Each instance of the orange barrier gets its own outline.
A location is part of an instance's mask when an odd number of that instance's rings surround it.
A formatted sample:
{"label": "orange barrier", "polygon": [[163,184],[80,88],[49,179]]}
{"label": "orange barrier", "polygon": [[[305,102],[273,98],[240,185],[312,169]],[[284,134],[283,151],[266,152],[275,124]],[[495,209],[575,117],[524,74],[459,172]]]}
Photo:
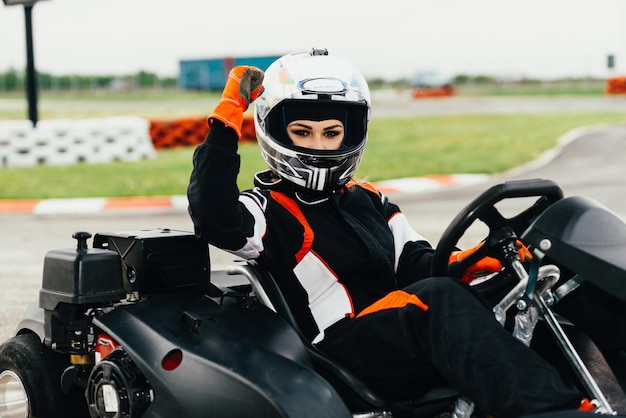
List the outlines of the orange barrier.
{"label": "orange barrier", "polygon": [[626,94],[626,76],[622,76],[618,77],[613,77],[608,79],[607,81],[605,90],[606,94]]}
{"label": "orange barrier", "polygon": [[[155,149],[176,147],[183,146],[194,146],[203,142],[208,132],[209,128],[206,121],[206,117],[200,117],[198,118],[184,118],[173,120],[151,120],[150,123],[149,133]],[[256,136],[252,117],[246,117],[243,122],[241,142],[249,142],[256,141]]]}
{"label": "orange barrier", "polygon": [[454,95],[454,88],[450,87],[440,87],[438,88],[414,88],[412,91],[412,97],[416,99],[422,98],[441,97],[445,97]]}

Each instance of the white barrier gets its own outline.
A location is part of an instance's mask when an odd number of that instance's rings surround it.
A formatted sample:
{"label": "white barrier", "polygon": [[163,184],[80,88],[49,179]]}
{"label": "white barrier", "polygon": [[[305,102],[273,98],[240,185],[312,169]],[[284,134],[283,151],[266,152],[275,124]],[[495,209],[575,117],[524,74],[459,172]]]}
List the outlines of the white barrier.
{"label": "white barrier", "polygon": [[148,120],[137,117],[112,117],[103,119],[61,120],[41,120],[34,129],[32,123],[26,120],[0,121],[0,167],[25,167],[37,165],[64,165],[80,163],[102,163],[116,161],[136,161],[147,158],[154,158],[156,154],[149,132],[150,124]]}

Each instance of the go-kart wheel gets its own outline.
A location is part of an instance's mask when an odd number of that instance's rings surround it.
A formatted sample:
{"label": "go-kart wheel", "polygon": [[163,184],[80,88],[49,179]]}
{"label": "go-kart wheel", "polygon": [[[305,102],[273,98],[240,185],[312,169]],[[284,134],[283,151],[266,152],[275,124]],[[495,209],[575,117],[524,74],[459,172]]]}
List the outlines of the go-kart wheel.
{"label": "go-kart wheel", "polygon": [[[433,255],[432,276],[448,276],[460,278],[465,270],[485,256],[491,255],[489,245],[484,245],[477,251],[459,263],[449,264],[450,255],[456,248],[458,242],[474,221],[480,220],[490,229],[484,241],[488,242],[495,232],[508,226],[519,237],[532,222],[540,214],[549,206],[564,197],[562,191],[556,183],[548,180],[535,179],[529,180],[513,181],[494,186],[484,192],[463,209],[453,220],[443,234]],[[505,218],[494,205],[504,199],[516,198],[535,197],[539,197],[535,203],[512,218]]]}
{"label": "go-kart wheel", "polygon": [[13,337],[0,345],[0,418],[28,418],[32,417],[45,418],[75,417],[88,416],[85,404],[81,405],[80,399],[70,398],[62,392],[60,385],[60,377],[62,368],[61,355],[48,350],[41,342],[36,334],[28,333]]}

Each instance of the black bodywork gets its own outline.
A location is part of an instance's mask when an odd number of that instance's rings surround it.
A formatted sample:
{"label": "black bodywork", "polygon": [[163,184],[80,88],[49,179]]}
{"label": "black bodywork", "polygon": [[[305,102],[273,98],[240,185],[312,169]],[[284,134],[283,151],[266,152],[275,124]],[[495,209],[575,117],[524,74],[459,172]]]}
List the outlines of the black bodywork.
{"label": "black bodywork", "polygon": [[[61,378],[66,391],[84,390],[92,417],[105,409],[102,399],[103,385],[114,385],[119,400],[118,406],[125,416],[165,417],[248,416],[251,410],[258,417],[303,416],[351,416],[338,395],[329,384],[313,371],[303,343],[291,327],[273,312],[245,293],[234,290],[226,295],[211,286],[208,248],[189,232],[159,229],[96,234],[93,248],[87,248],[88,233],[76,233],[77,249],[50,251],[46,257],[39,306],[43,311],[43,339],[47,348],[72,355],[91,356],[101,333],[115,341],[118,353],[111,352],[102,362],[68,365]],[[179,358],[174,370],[164,364],[173,353]],[[32,328],[34,323],[32,314],[26,324]]]}
{"label": "black bodywork", "polygon": [[540,249],[550,258],[574,271],[596,286],[621,299],[626,301],[626,225],[619,217],[597,202],[585,197],[568,197],[554,204],[535,221],[522,237],[524,241]]}

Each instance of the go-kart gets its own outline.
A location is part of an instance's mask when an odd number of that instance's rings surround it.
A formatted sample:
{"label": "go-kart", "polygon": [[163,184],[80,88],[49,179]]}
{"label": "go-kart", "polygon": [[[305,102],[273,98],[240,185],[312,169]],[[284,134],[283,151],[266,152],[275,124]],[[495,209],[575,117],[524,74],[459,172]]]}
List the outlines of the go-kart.
{"label": "go-kart", "polygon": [[[380,396],[345,368],[326,357],[302,336],[273,277],[253,262],[238,262],[223,270],[211,271],[207,246],[189,232],[159,229],[96,233],[89,249],[90,232],[75,232],[76,248],[48,251],[45,259],[39,301],[30,303],[15,335],[0,346],[0,417],[317,417],[434,417],[450,413],[457,418],[481,416],[470,400],[462,397],[451,387],[435,387],[419,399],[391,400]],[[626,373],[626,353],[606,354],[569,321],[554,312],[554,307],[585,282],[622,303],[626,302],[626,223],[591,199],[564,196],[557,184],[546,180],[526,180],[495,185],[476,198],[454,219],[441,238],[433,259],[433,274],[458,276],[477,259],[486,255],[500,258],[503,270],[473,287],[493,303],[495,317],[524,343],[536,348],[557,364],[564,376],[582,389],[597,404],[596,413],[624,413]],[[459,264],[448,265],[449,254],[476,219],[489,227],[481,250]],[[529,197],[533,203],[513,217],[504,217],[496,206],[501,201]],[[530,261],[520,258],[519,243],[524,243],[533,255]],[[574,412],[543,415],[556,417],[579,416]]]}

